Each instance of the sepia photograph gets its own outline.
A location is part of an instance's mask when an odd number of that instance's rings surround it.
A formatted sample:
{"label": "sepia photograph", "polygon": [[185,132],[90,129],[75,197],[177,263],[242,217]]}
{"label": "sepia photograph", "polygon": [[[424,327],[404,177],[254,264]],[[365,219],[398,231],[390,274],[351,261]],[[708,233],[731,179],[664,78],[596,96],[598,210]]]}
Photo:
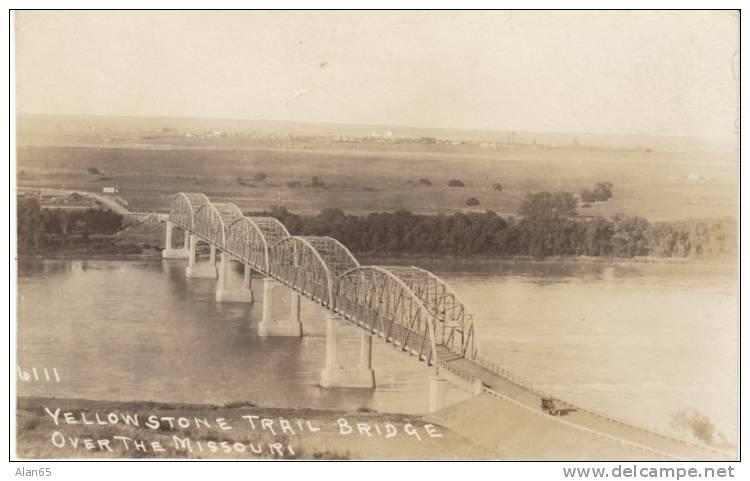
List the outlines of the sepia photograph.
{"label": "sepia photograph", "polygon": [[[721,467],[740,460],[739,176],[740,156],[740,10],[11,10],[11,194],[13,310],[11,314],[11,460],[541,461],[592,462],[710,461]],[[585,477],[582,468],[569,463],[564,477]],[[707,465],[698,465],[699,477],[723,477]]]}

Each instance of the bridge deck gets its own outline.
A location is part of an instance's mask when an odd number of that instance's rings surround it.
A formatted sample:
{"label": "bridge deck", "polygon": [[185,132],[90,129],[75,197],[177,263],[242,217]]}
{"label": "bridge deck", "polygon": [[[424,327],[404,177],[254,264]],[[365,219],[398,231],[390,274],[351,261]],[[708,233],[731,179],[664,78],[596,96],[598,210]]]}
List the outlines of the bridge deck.
{"label": "bridge deck", "polygon": [[546,396],[536,392],[530,388],[518,384],[469,359],[459,357],[447,349],[438,347],[439,364],[455,374],[465,378],[477,379],[482,382],[485,392],[510,400],[535,411],[551,420],[567,424],[572,428],[584,429],[626,444],[632,444],[652,454],[658,454],[665,458],[691,460],[702,460],[735,459],[735,454],[721,451],[681,441],[668,436],[644,429],[562,402],[556,401],[557,405],[565,412],[563,416],[554,416],[544,413],[541,409],[541,399]]}

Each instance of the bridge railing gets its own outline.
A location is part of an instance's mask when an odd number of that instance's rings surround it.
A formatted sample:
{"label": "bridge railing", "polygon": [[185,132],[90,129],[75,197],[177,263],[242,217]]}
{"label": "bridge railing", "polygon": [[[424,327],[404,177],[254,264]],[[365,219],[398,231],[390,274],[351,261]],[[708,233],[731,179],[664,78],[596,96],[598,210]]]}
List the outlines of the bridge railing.
{"label": "bridge railing", "polygon": [[528,382],[519,376],[504,368],[502,366],[499,362],[489,360],[481,356],[477,356],[475,362],[486,369],[522,387],[541,396],[546,395]]}

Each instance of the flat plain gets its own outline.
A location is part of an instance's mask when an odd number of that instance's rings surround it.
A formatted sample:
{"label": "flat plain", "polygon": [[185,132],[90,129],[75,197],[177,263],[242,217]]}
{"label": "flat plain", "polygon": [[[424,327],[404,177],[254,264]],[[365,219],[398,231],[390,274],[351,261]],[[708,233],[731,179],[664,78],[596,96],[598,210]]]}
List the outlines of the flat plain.
{"label": "flat plain", "polygon": [[[737,153],[731,146],[670,138],[590,138],[598,145],[585,145],[586,136],[517,136],[505,141],[496,132],[494,140],[458,140],[481,135],[470,131],[444,132],[445,138],[404,136],[384,137],[378,130],[358,136],[351,134],[353,127],[313,129],[295,135],[274,133],[267,125],[203,121],[195,125],[174,119],[65,118],[43,117],[19,121],[17,177],[19,187],[50,187],[101,192],[103,187],[115,186],[133,211],[166,212],[170,194],[180,191],[200,191],[217,201],[234,202],[244,211],[257,211],[280,205],[298,214],[315,214],[324,209],[336,207],[353,214],[402,210],[428,214],[492,210],[502,215],[514,215],[525,194],[541,190],[581,192],[599,182],[611,182],[613,186],[613,198],[586,206],[579,201],[579,214],[610,216],[621,214],[642,216],[651,221],[728,216],[737,215]],[[449,187],[451,179],[460,180],[464,187]],[[468,198],[477,198],[479,205],[467,206]],[[267,127],[266,133],[251,130]],[[219,124],[223,130],[210,130]]]}

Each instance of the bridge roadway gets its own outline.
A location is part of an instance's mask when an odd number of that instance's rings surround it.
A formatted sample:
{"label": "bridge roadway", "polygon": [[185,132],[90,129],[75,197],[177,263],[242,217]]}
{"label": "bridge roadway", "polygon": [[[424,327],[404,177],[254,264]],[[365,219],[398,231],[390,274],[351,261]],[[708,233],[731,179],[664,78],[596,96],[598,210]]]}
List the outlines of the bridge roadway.
{"label": "bridge roadway", "polygon": [[482,393],[490,396],[508,401],[539,415],[549,422],[562,424],[574,429],[584,431],[595,436],[609,439],[615,443],[635,449],[649,459],[694,460],[722,460],[735,459],[735,454],[679,440],[663,434],[634,426],[622,421],[597,412],[585,409],[563,401],[555,400],[557,405],[564,413],[560,416],[554,416],[544,413],[541,409],[541,400],[551,397],[539,392],[532,387],[509,379],[505,373],[499,373],[474,361],[457,356],[446,349],[438,347],[439,364],[442,368],[468,380],[479,380],[482,384]]}
{"label": "bridge roadway", "polygon": [[204,194],[180,193],[174,196],[169,217],[167,239],[171,245],[171,228],[182,229],[188,234],[184,248],[190,251],[190,264],[194,262],[196,243],[203,242],[250,267],[265,277],[273,279],[315,302],[371,335],[381,338],[387,343],[433,368],[437,377],[442,377],[477,396],[484,395],[504,401],[541,417],[545,423],[553,423],[598,437],[613,445],[625,446],[644,454],[644,459],[702,460],[733,459],[734,454],[678,440],[662,434],[636,427],[604,415],[555,400],[565,413],[559,417],[548,414],[541,410],[542,399],[549,397],[479,357],[476,326],[460,300],[444,282],[429,272],[413,267],[361,266],[345,247],[332,238],[291,236],[277,220],[270,218],[246,217],[232,204],[212,204]]}

